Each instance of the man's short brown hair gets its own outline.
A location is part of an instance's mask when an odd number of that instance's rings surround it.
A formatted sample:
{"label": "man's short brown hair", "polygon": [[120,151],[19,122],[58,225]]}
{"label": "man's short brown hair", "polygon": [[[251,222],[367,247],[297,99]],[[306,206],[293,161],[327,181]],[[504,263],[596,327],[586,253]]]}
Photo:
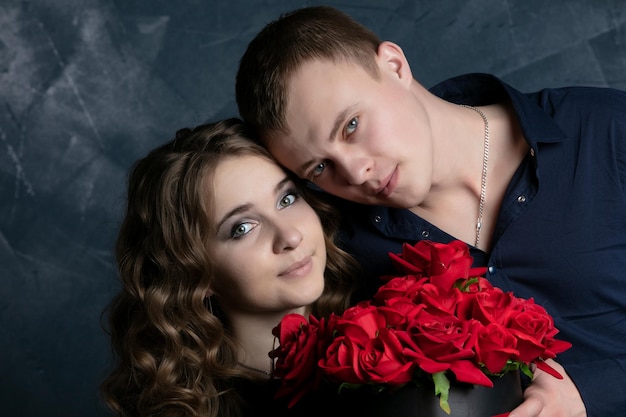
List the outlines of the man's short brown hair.
{"label": "man's short brown hair", "polygon": [[308,61],[316,59],[326,59],[334,62],[345,61],[356,63],[378,80],[379,74],[375,59],[378,47],[381,42],[377,35],[344,13],[334,8],[325,6],[318,6],[299,9],[282,15],[276,20],[265,26],[250,43],[241,59],[236,79],[236,98],[241,117],[256,128],[261,135],[275,131],[287,132],[285,121],[288,82],[290,76]]}

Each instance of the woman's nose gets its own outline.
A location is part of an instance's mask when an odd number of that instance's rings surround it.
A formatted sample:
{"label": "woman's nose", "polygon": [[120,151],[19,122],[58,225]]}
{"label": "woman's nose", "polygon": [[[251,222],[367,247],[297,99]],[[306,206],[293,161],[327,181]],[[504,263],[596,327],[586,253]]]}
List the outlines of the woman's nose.
{"label": "woman's nose", "polygon": [[274,242],[274,249],[275,253],[279,253],[297,248],[303,239],[303,235],[299,228],[294,225],[290,224],[284,224],[276,226],[276,234]]}

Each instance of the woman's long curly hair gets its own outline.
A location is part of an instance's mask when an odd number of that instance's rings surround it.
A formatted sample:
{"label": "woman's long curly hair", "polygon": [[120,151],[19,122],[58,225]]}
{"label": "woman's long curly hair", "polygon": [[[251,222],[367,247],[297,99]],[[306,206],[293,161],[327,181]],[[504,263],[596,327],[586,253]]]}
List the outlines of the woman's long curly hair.
{"label": "woman's long curly hair", "polygon": [[[241,155],[257,155],[273,161],[265,149],[252,141],[253,133],[238,119],[227,120],[178,131],[175,139],[154,150],[133,166],[128,181],[127,210],[116,242],[116,254],[122,289],[108,307],[108,329],[117,361],[115,367],[102,384],[101,393],[108,406],[119,416],[150,416],[169,417],[196,416],[209,417],[239,415],[241,399],[232,387],[233,379],[246,377],[237,366],[237,342],[219,313],[214,314],[206,305],[206,297],[212,287],[214,263],[205,249],[212,233],[209,219],[212,211],[211,181],[217,164],[225,158]],[[313,313],[322,316],[343,311],[348,305],[357,269],[353,259],[333,243],[338,220],[331,207],[309,193],[305,187],[300,187],[305,199],[314,207],[323,224],[328,255],[323,294],[313,307]]]}

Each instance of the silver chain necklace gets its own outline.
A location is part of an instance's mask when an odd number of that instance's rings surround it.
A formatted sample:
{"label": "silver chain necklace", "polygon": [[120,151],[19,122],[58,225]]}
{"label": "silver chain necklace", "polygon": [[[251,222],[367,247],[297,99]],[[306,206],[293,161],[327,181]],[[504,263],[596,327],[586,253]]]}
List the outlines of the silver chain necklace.
{"label": "silver chain necklace", "polygon": [[252,367],[240,362],[238,362],[238,365],[246,369],[257,372],[257,373],[261,373],[267,376],[272,377],[273,375],[273,370],[271,371],[267,371]]}
{"label": "silver chain necklace", "polygon": [[[275,364],[274,359],[270,358],[270,371],[268,371],[252,367],[238,361],[238,365],[246,369],[269,376],[271,378],[273,378],[274,374],[274,368]],[[272,350],[275,350],[276,348],[277,337],[275,336],[273,340],[272,346]]]}
{"label": "silver chain necklace", "polygon": [[484,122],[484,144],[483,159],[481,181],[481,188],[478,212],[478,217],[476,227],[475,243],[474,246],[478,247],[482,225],[482,221],[486,191],[486,186],[488,167],[489,145],[489,129],[488,120],[485,114],[478,108],[468,105],[461,104],[461,106],[474,110],[481,116]]}

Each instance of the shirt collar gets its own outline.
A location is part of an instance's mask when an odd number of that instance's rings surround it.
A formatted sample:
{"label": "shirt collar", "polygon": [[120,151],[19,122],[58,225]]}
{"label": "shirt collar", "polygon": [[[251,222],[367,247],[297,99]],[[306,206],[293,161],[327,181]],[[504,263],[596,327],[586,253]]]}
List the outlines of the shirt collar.
{"label": "shirt collar", "polygon": [[550,116],[551,107],[550,96],[545,89],[535,93],[523,94],[493,75],[478,73],[456,76],[430,88],[430,92],[448,101],[459,104],[466,104],[478,106],[491,104],[510,99],[520,120],[525,138],[534,149],[537,143],[550,143],[559,142],[566,139],[566,136]]}

